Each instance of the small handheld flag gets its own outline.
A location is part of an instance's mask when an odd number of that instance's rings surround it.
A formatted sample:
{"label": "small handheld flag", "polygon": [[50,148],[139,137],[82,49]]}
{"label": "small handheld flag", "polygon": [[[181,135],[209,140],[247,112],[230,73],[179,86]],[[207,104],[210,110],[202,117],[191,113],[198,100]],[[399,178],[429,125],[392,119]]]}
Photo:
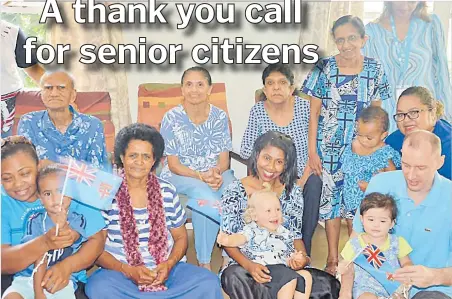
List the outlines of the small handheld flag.
{"label": "small handheld flag", "polygon": [[379,269],[383,264],[386,260],[386,258],[383,252],[376,245],[372,244],[368,244],[363,250],[363,254],[366,258],[368,263],[374,267],[375,269]]}
{"label": "small handheld flag", "polygon": [[65,180],[66,181],[63,190],[64,195],[72,198],[80,202],[98,209],[105,210],[110,209],[113,200],[121,184],[122,180],[119,176],[109,173],[93,167],[84,162],[69,159],[68,164],[62,166],[67,172]]}

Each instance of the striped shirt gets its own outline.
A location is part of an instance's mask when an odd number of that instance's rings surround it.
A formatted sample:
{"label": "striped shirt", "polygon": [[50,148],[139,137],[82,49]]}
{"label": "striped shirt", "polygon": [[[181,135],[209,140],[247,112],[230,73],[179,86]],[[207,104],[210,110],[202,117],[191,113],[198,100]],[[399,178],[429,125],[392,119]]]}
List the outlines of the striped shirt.
{"label": "striped shirt", "polygon": [[[164,206],[164,210],[168,232],[168,257],[172,249],[174,242],[169,229],[177,228],[185,224],[186,218],[186,214],[179,200],[175,187],[165,180],[158,178],[160,185]],[[107,237],[105,250],[111,254],[118,260],[123,263],[127,263],[123,240],[121,233],[119,221],[119,208],[115,200],[110,211],[103,213],[106,220]],[[148,220],[147,208],[134,208],[134,216],[136,221],[136,225],[139,232],[139,250],[141,253],[145,264],[148,269],[152,269],[156,267],[154,259],[148,251],[148,242],[150,227]]]}

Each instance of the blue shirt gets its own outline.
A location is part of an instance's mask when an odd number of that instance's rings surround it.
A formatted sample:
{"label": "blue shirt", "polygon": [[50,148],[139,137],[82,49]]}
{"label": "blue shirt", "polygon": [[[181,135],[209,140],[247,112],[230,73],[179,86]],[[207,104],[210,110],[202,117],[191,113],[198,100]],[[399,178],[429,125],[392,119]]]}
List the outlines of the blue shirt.
{"label": "blue shirt", "polygon": [[[206,171],[217,165],[220,153],[232,150],[232,143],[230,134],[227,114],[222,110],[213,105],[210,105],[210,112],[207,120],[201,124],[195,124],[191,121],[182,105],[179,105],[167,112],[163,118],[160,131],[165,141],[165,156],[177,156],[181,164],[190,168],[196,171]],[[166,161],[160,176],[165,179],[172,177]]]}
{"label": "blue shirt", "polygon": [[103,127],[101,121],[95,117],[79,113],[70,105],[69,109],[73,115],[72,121],[64,134],[57,130],[50,118],[47,110],[37,111],[28,113],[22,116],[18,125],[18,135],[22,135],[30,139],[35,146],[38,155],[40,159],[48,159],[54,161],[59,161],[58,157],[73,157],[74,159],[87,162],[100,169],[110,170],[111,168],[108,160],[106,147]]}
{"label": "blue shirt", "polygon": [[[451,170],[452,162],[452,147],[451,143],[452,127],[450,123],[445,120],[441,119],[434,125],[433,133],[439,137],[441,141],[442,153],[440,154],[445,156],[444,164],[438,171],[439,174],[449,179],[452,179],[452,168]],[[401,154],[402,147],[405,136],[398,130],[391,134],[386,138],[385,143],[389,145],[396,150]]]}
{"label": "blue shirt", "polygon": [[[75,212],[68,213],[67,219],[69,226],[80,234],[80,238],[72,245],[62,249],[50,250],[48,253],[47,268],[48,268],[77,252],[81,246],[82,242],[87,241],[85,230],[86,224],[86,220],[84,216]],[[21,243],[25,243],[38,237],[44,234],[53,227],[55,226],[54,222],[51,219],[45,212],[38,212],[30,217],[27,224],[27,229],[25,235],[22,239]],[[27,268],[15,275],[18,276],[31,277],[35,265],[31,265]],[[75,290],[77,287],[77,282],[79,277],[83,277],[85,270],[71,274],[71,280],[74,285]]]}
{"label": "blue shirt", "polygon": [[[32,215],[45,211],[39,198],[33,202],[25,202],[19,201],[9,196],[2,187],[1,192],[1,244],[15,246],[21,243],[21,241],[27,231],[27,222]],[[70,207],[70,212],[76,212],[84,216],[87,221],[85,229],[85,233],[87,238],[97,233],[105,227],[105,221],[101,214],[101,212],[93,208],[80,204],[76,201],[72,201]],[[80,281],[86,282],[86,275],[85,274],[77,279]]]}
{"label": "blue shirt", "polygon": [[[452,182],[436,173],[432,187],[427,197],[417,206],[407,193],[407,186],[402,171],[393,171],[379,174],[372,178],[365,193],[379,192],[386,194],[391,194],[396,199],[398,210],[398,215],[394,229],[394,233],[406,239],[413,249],[409,256],[415,265],[422,265],[432,268],[443,268],[452,267]],[[428,287],[429,291],[440,291],[452,297],[452,286]],[[359,216],[360,214],[358,210],[353,222],[353,229],[359,233],[364,231]],[[413,288],[411,292],[412,296],[423,289]]]}

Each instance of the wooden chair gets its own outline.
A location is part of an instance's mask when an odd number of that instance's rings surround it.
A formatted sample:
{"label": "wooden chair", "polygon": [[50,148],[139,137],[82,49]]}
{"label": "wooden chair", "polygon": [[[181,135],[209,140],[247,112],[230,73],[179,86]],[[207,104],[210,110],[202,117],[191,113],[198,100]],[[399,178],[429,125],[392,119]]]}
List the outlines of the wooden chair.
{"label": "wooden chair", "polygon": [[[150,125],[160,130],[162,120],[165,113],[181,103],[183,98],[182,96],[180,83],[145,83],[138,86],[138,122]],[[212,91],[208,101],[228,114],[225,83],[212,83]],[[191,221],[191,210],[186,208],[188,199],[185,195],[179,194],[180,200],[186,211],[190,223]],[[232,137],[232,125],[229,117],[229,127]],[[161,165],[157,171],[157,172],[159,174],[161,170]]]}
{"label": "wooden chair", "polygon": [[[77,96],[75,102],[75,107],[77,111],[94,116],[101,120],[103,124],[107,150],[111,157],[114,148],[115,128],[111,120],[111,99],[108,92],[77,92]],[[17,127],[20,117],[25,114],[31,112],[46,109],[41,99],[41,91],[20,91],[16,98],[16,110],[15,121],[13,129],[13,134],[17,134]]]}

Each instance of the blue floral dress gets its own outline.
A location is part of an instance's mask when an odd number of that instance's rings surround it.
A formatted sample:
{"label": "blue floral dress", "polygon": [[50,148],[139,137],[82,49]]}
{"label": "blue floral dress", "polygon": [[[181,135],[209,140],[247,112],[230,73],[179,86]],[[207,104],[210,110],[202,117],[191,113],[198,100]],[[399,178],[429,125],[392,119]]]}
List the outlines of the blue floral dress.
{"label": "blue floral dress", "polygon": [[[196,171],[206,171],[217,165],[220,153],[232,150],[232,143],[229,128],[227,115],[223,110],[211,105],[208,118],[204,123],[197,125],[191,122],[182,105],[178,106],[168,111],[163,118],[160,131],[165,141],[165,156],[175,155],[179,158],[180,163]],[[160,176],[167,180],[172,174],[166,162]]]}
{"label": "blue floral dress", "polygon": [[389,159],[393,162],[396,167],[401,167],[401,159],[400,154],[389,145],[385,145],[371,154],[366,156],[361,156],[353,152],[352,148],[352,144],[348,144],[345,149],[341,159],[342,165],[342,170],[344,174],[344,187],[343,191],[344,205],[343,209],[347,215],[354,215],[361,202],[364,197],[364,192],[362,192],[358,185],[359,181],[369,182],[373,175],[377,173],[381,170],[389,166]]}
{"label": "blue floral dress", "polygon": [[317,150],[322,162],[323,168],[322,177],[323,183],[320,207],[320,220],[327,220],[345,216],[341,209],[343,182],[343,174],[340,159],[345,148],[353,140],[355,133],[355,123],[361,111],[368,106],[375,100],[386,100],[391,98],[391,93],[385,73],[381,65],[375,58],[364,57],[363,68],[359,74],[353,75],[344,75],[340,73],[334,55],[320,60],[309,74],[302,87],[302,92],[317,98],[322,101],[317,134]]}

